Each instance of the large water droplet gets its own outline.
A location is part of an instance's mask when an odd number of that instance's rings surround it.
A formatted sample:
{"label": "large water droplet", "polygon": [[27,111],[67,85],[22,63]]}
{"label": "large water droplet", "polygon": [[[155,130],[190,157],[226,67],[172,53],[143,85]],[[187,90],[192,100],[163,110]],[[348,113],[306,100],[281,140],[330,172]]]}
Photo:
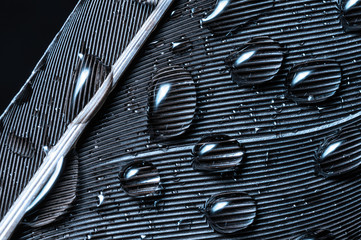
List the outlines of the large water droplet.
{"label": "large water droplet", "polygon": [[68,94],[68,100],[69,104],[67,109],[68,121],[73,120],[77,115],[85,106],[91,99],[100,87],[107,76],[109,71],[108,67],[106,66],[95,56],[83,53],[78,54],[80,60],[74,73],[73,76],[71,88]]}
{"label": "large water droplet", "polygon": [[9,149],[13,152],[23,157],[28,158],[32,158],[34,154],[35,149],[33,145],[33,144],[28,137],[24,137],[16,135],[13,131],[12,133],[9,134],[7,138],[7,144]]}
{"label": "large water droplet", "polygon": [[274,0],[260,0],[256,1],[252,0],[241,0],[237,1],[225,0],[217,0],[213,8],[208,15],[203,18],[200,22],[201,26],[208,25],[214,33],[221,34],[223,35],[233,31],[237,30],[248,23],[255,20],[266,13],[266,12],[272,8],[274,4]]}
{"label": "large water droplet", "polygon": [[340,7],[341,11],[341,16],[342,22],[344,26],[347,31],[358,31],[358,33],[361,29],[361,0],[339,0]]}
{"label": "large water droplet", "polygon": [[212,196],[207,202],[205,208],[205,213],[208,222],[213,229],[218,232],[224,234],[232,234],[237,233],[249,227],[254,221],[256,217],[257,208],[255,200],[251,196],[246,193],[240,192],[231,192],[227,193],[223,193]]}
{"label": "large water droplet", "polygon": [[335,238],[329,230],[317,229],[313,229],[305,232],[305,233],[300,236],[295,238],[294,240],[334,240]]}
{"label": "large water droplet", "polygon": [[144,161],[138,161],[127,165],[124,169],[119,175],[120,180],[123,190],[129,195],[135,197],[149,197],[154,196],[159,194],[160,188],[160,176],[158,170],[152,163]]}
{"label": "large water droplet", "polygon": [[234,82],[241,86],[250,85],[255,85],[263,83],[270,81],[274,78],[281,68],[284,56],[283,51],[279,44],[279,43],[268,37],[256,37],[251,40],[244,45],[241,50],[234,53],[229,56],[225,61],[230,65],[232,78]]}
{"label": "large water droplet", "polygon": [[206,137],[202,139],[197,143],[193,149],[193,163],[192,165],[195,170],[221,172],[238,170],[244,158],[245,153],[243,148],[237,140],[233,139],[228,136],[224,135],[212,135]]}
{"label": "large water droplet", "polygon": [[361,164],[361,149],[359,145],[361,138],[361,131],[356,127],[353,128],[343,129],[340,133],[335,136],[328,139],[326,141],[320,148],[317,154],[317,171],[322,175],[329,177],[334,176],[349,175],[349,173],[354,171],[360,168]]}
{"label": "large water droplet", "polygon": [[299,103],[311,103],[322,102],[333,96],[339,88],[341,83],[342,77],[341,69],[338,63],[332,60],[316,60],[297,65],[291,69],[287,77],[288,96],[294,100]]}
{"label": "large water droplet", "polygon": [[159,71],[154,77],[149,93],[149,98],[148,105],[149,103],[148,119],[150,132],[153,137],[162,139],[169,138],[181,135],[189,129],[193,120],[196,108],[196,95],[195,84],[192,78],[188,72],[182,68],[178,67],[168,67]]}

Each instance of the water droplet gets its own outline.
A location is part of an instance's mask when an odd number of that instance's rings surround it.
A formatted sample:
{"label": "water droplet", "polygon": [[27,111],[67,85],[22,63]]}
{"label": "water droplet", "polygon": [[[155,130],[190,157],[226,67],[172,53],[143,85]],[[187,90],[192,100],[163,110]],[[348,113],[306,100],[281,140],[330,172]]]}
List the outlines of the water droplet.
{"label": "water droplet", "polygon": [[103,64],[97,57],[84,53],[79,53],[78,56],[80,60],[73,75],[71,87],[67,97],[69,104],[67,109],[68,119],[69,122],[73,120],[77,115],[86,105],[101,86],[103,82],[106,78],[109,71],[108,67]]}
{"label": "water droplet", "polygon": [[17,105],[21,105],[29,101],[31,98],[33,91],[32,85],[29,81],[24,87],[21,92],[17,95],[15,102]]}
{"label": "water droplet", "polygon": [[192,165],[195,170],[220,172],[231,171],[238,170],[244,158],[245,151],[241,145],[237,140],[233,139],[226,135],[212,135],[206,137],[202,139],[197,143],[193,149],[193,161]]}
{"label": "water droplet", "polygon": [[240,192],[231,192],[227,193],[223,193],[212,196],[206,203],[205,209],[205,213],[208,222],[213,229],[218,232],[224,234],[232,234],[237,233],[249,227],[254,221],[256,217],[257,209],[255,200],[251,196],[246,193]]}
{"label": "water droplet", "polygon": [[[245,0],[234,1],[228,0],[218,0],[208,15],[203,18],[200,22],[201,28],[204,26],[208,26],[214,33],[221,34],[226,34],[231,32],[236,31],[250,22],[255,20],[266,13],[266,11],[272,9],[274,4],[274,0],[261,0],[263,1]],[[242,9],[242,12],[237,10]]]}
{"label": "water droplet", "polygon": [[195,84],[189,73],[181,67],[168,67],[159,71],[154,78],[149,93],[149,102],[148,119],[150,132],[153,137],[163,139],[178,136],[184,134],[189,128],[193,120],[196,108],[196,95]]}
{"label": "water droplet", "polygon": [[33,145],[33,144],[28,137],[24,137],[16,135],[13,131],[12,133],[9,134],[7,138],[7,144],[9,149],[16,154],[26,158],[32,158],[34,154],[35,149]]}
{"label": "water droplet", "polygon": [[158,195],[161,189],[160,184],[160,176],[158,170],[152,163],[144,161],[137,161],[126,166],[119,176],[122,187],[125,192],[129,195],[135,197],[150,197],[156,195]]}
{"label": "water droplet", "polygon": [[185,52],[191,49],[192,48],[192,44],[190,40],[187,38],[183,36],[182,36],[180,40],[173,42],[172,41],[172,45],[171,49],[173,52],[174,53],[180,53]]}
{"label": "water droplet", "polygon": [[318,229],[311,229],[313,230],[308,230],[303,234],[300,236],[295,238],[294,240],[334,240],[335,238],[332,233],[328,230]]}
{"label": "water droplet", "polygon": [[104,197],[103,192],[99,192],[101,193],[97,196],[98,198],[97,208],[98,207],[99,207],[103,204],[104,200]]}
{"label": "water droplet", "polygon": [[241,86],[250,85],[255,85],[271,81],[276,75],[279,71],[281,67],[284,58],[283,51],[279,43],[268,37],[256,37],[251,40],[244,45],[242,49],[232,54],[226,59],[226,63],[230,66],[231,74],[232,78],[234,82]]}
{"label": "water droplet", "polygon": [[341,69],[338,63],[332,60],[314,60],[301,64],[297,65],[291,69],[287,77],[288,96],[298,103],[311,103],[322,102],[333,96],[339,88],[341,83],[342,77]]}
{"label": "water droplet", "polygon": [[45,185],[40,192],[28,207],[26,210],[27,213],[31,212],[39,203],[43,201],[47,195],[55,185],[61,174],[64,166],[64,159],[63,157],[59,159],[53,172],[49,179]]}
{"label": "water droplet", "polygon": [[216,5],[212,13],[210,14],[206,17],[201,20],[202,24],[204,24],[209,23],[214,21],[224,13],[231,3],[231,0],[218,0]]}
{"label": "water droplet", "polygon": [[317,163],[316,170],[322,175],[328,177],[345,175],[358,169],[361,165],[361,150],[358,143],[360,142],[361,136],[361,130],[355,127],[353,128],[343,129],[339,134],[326,140],[324,144],[320,148],[318,152],[316,157]]}
{"label": "water droplet", "polygon": [[355,31],[359,32],[361,28],[361,0],[339,0],[339,2],[341,13],[341,17],[343,25],[347,32],[348,31]]}

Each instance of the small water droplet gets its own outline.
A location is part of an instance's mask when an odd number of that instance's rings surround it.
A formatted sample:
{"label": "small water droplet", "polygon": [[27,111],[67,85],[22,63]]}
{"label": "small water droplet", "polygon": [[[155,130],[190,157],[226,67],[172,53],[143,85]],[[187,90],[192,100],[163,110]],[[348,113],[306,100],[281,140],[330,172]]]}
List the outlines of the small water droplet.
{"label": "small water droplet", "polygon": [[254,221],[256,217],[257,208],[255,200],[251,196],[246,193],[240,192],[230,192],[226,193],[223,193],[212,196],[206,203],[205,208],[205,214],[208,222],[213,229],[218,232],[224,234],[232,234],[237,233],[249,227]]}
{"label": "small water droplet", "polygon": [[339,88],[341,83],[342,77],[341,69],[338,63],[332,60],[314,60],[301,64],[297,65],[291,69],[287,77],[288,96],[298,103],[311,103],[322,102],[333,96]]}
{"label": "small water droplet", "polygon": [[135,197],[150,197],[156,195],[158,195],[161,189],[160,184],[160,176],[158,170],[152,163],[144,161],[139,161],[132,163],[125,166],[123,171],[119,175],[120,180],[123,190],[129,195]]}
{"label": "small water droplet", "polygon": [[159,71],[153,79],[153,81],[149,91],[149,98],[148,102],[149,106],[148,111],[148,118],[150,134],[155,138],[166,139],[184,134],[189,128],[193,120],[196,108],[196,95],[195,84],[189,72],[179,67],[168,67]]}
{"label": "small water droplet", "polygon": [[24,137],[16,135],[13,131],[12,133],[9,134],[7,138],[7,144],[9,149],[16,154],[26,158],[32,158],[34,154],[35,149],[33,144],[28,137]]}
{"label": "small water droplet", "polygon": [[226,59],[226,63],[230,66],[231,75],[234,82],[241,86],[250,85],[255,85],[271,81],[276,75],[279,71],[282,65],[283,59],[284,57],[282,49],[279,43],[268,37],[256,37],[251,40],[244,45],[242,49],[232,54]]}
{"label": "small water droplet", "polygon": [[294,238],[294,240],[334,240],[335,238],[333,234],[328,230],[318,229],[313,229],[311,230],[304,231],[306,232],[301,235],[301,236]]}
{"label": "small water droplet", "polygon": [[348,31],[352,31],[359,32],[361,28],[361,0],[339,0],[340,9],[341,11],[341,17],[343,25],[347,32]]}
{"label": "small water droplet", "polygon": [[195,170],[220,172],[231,171],[238,170],[244,158],[245,151],[241,145],[237,140],[233,139],[226,135],[212,135],[206,137],[202,139],[197,143],[193,149],[193,161],[192,165]]}
{"label": "small water droplet", "polygon": [[178,41],[172,42],[172,46],[171,49],[173,52],[174,53],[180,53],[185,52],[191,49],[192,47],[192,42],[187,38],[183,36]]}
{"label": "small water droplet", "polygon": [[358,143],[360,142],[361,136],[361,131],[356,127],[344,129],[336,135],[326,140],[324,144],[320,148],[316,157],[317,162],[316,171],[322,175],[326,177],[339,176],[344,175],[351,176],[349,173],[354,171],[360,168],[361,164],[361,150]]}
{"label": "small water droplet", "polygon": [[78,55],[80,61],[77,66],[73,75],[72,80],[71,88],[68,94],[67,99],[69,103],[67,107],[67,114],[69,122],[73,120],[77,115],[86,105],[101,86],[103,82],[106,78],[110,69],[106,66],[95,56],[80,52]]}

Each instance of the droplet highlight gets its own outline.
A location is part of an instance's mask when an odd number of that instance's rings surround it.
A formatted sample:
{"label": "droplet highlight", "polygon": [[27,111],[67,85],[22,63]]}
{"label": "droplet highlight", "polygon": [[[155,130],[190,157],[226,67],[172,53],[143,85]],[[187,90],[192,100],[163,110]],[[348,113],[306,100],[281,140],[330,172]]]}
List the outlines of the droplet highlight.
{"label": "droplet highlight", "polygon": [[212,196],[206,203],[205,208],[205,214],[208,222],[213,229],[219,233],[224,234],[233,234],[238,233],[246,229],[254,223],[256,217],[257,211],[256,202],[251,196],[246,193],[240,192],[230,192],[226,193],[223,193]]}
{"label": "droplet highlight", "polygon": [[237,171],[243,162],[245,155],[245,151],[242,145],[236,140],[226,135],[212,135],[206,137],[202,139],[197,143],[193,149],[193,160],[192,165],[195,170],[203,171],[216,172]]}
{"label": "droplet highlight", "polygon": [[159,71],[154,77],[149,90],[148,106],[148,122],[150,133],[154,139],[166,139],[182,135],[189,129],[193,121],[196,109],[196,93],[195,84],[189,72],[182,68],[178,67],[168,67]]}
{"label": "droplet highlight", "polygon": [[103,192],[100,192],[98,196],[96,197],[98,198],[97,207],[100,207],[103,203],[105,198]]}
{"label": "droplet highlight", "polygon": [[124,167],[124,169],[119,175],[121,185],[123,189],[129,196],[136,197],[150,197],[158,195],[161,189],[160,184],[161,179],[158,170],[152,163],[144,161],[138,161],[128,165]]}
{"label": "droplet highlight", "polygon": [[230,66],[232,80],[240,86],[258,85],[273,80],[279,71],[282,65],[284,57],[283,51],[279,43],[268,37],[256,37],[248,42],[238,51],[232,54],[226,59],[226,63]]}
{"label": "droplet highlight", "polygon": [[299,103],[316,103],[325,101],[335,95],[337,91],[340,87],[342,79],[342,74],[340,66],[336,61],[332,60],[315,60],[304,63],[297,65],[291,69],[287,77],[287,82],[288,96],[295,101]]}
{"label": "droplet highlight", "polygon": [[231,0],[218,0],[212,13],[210,14],[206,17],[201,20],[203,24],[204,24],[215,21],[215,20],[223,14],[229,6],[231,2]]}
{"label": "droplet highlight", "polygon": [[177,41],[175,41],[171,43],[171,49],[173,53],[183,53],[189,51],[192,47],[192,42],[187,38],[183,36]]}
{"label": "droplet highlight", "polygon": [[326,177],[343,176],[352,176],[351,172],[354,172],[360,168],[361,164],[361,150],[360,146],[361,136],[361,132],[359,128],[355,127],[352,128],[344,129],[339,133],[335,136],[329,138],[325,142],[320,148],[317,154],[316,158],[317,160],[316,171],[320,174]]}
{"label": "droplet highlight", "polygon": [[361,29],[361,0],[340,0],[339,2],[341,13],[341,17],[343,25],[346,31],[354,31],[359,32]]}
{"label": "droplet highlight", "polygon": [[109,68],[95,56],[84,53],[78,53],[79,62],[73,75],[72,84],[68,94],[67,100],[69,103],[67,111],[68,119],[69,122],[72,121],[85,106],[89,102],[93,96],[101,86],[108,74]]}

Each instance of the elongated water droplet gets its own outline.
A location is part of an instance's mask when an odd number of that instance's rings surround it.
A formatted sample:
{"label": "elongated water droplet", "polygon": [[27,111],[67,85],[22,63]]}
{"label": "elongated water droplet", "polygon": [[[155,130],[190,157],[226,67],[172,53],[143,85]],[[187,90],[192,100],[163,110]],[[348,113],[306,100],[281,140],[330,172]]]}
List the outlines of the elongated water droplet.
{"label": "elongated water droplet", "polygon": [[148,105],[149,103],[148,118],[150,132],[153,137],[163,139],[178,136],[184,134],[189,128],[193,120],[196,108],[196,95],[195,84],[189,73],[181,67],[169,67],[161,70],[154,76],[152,84],[149,91],[149,98]]}
{"label": "elongated water droplet", "polygon": [[291,69],[287,77],[288,96],[298,103],[311,103],[322,102],[333,96],[337,91],[340,87],[342,76],[341,69],[338,63],[332,60],[316,60],[297,65]]}
{"label": "elongated water droplet", "polygon": [[256,85],[264,83],[272,80],[280,70],[284,58],[283,51],[279,43],[268,37],[258,37],[252,39],[243,46],[241,50],[236,52],[232,54],[226,59],[226,63],[230,66],[232,78],[234,82],[241,86],[250,85]]}
{"label": "elongated water droplet", "polygon": [[[67,214],[75,201],[78,183],[78,160],[72,151],[64,161],[65,168],[59,176],[58,174],[59,179],[55,181],[49,180],[48,184],[57,182],[54,186],[51,186],[51,191],[43,192],[47,194],[45,194],[43,199],[40,198],[42,201],[37,204],[36,208],[30,210],[28,213],[31,213],[24,220],[29,227],[37,228],[51,224],[59,220]],[[53,173],[53,176],[57,176],[57,175]],[[57,168],[61,163],[59,162]],[[37,198],[39,199],[39,195]]]}
{"label": "elongated water droplet", "polygon": [[77,115],[85,106],[90,100],[100,87],[107,76],[109,71],[108,67],[106,66],[95,56],[83,53],[78,54],[80,60],[74,73],[73,76],[71,88],[68,94],[68,101],[69,103],[67,113],[68,117],[68,121],[73,120]]}
{"label": "elongated water droplet", "polygon": [[341,0],[339,1],[340,3],[341,17],[344,28],[348,31],[352,31],[359,32],[361,29],[361,0]]}
{"label": "elongated water droplet", "polygon": [[206,171],[220,172],[231,171],[237,171],[241,164],[244,158],[245,152],[242,146],[237,140],[233,139],[226,135],[212,135],[206,137],[202,139],[197,143],[193,149],[193,161],[192,165],[195,170]]}
{"label": "elongated water droplet", "polygon": [[329,230],[317,229],[313,229],[305,232],[305,233],[300,236],[295,238],[294,240],[334,240],[335,238]]}
{"label": "elongated water droplet", "polygon": [[46,196],[54,186],[59,178],[62,172],[64,164],[64,158],[60,158],[58,161],[56,166],[51,176],[43,188],[37,196],[29,206],[26,211],[28,213],[32,211]]}
{"label": "elongated water droplet", "polygon": [[241,0],[237,1],[225,0],[218,0],[215,4],[213,8],[208,15],[203,18],[200,22],[202,27],[206,25],[215,33],[220,34],[226,34],[233,31],[240,29],[241,27],[267,13],[272,8],[274,4],[274,0],[261,0],[257,1],[251,0]]}
{"label": "elongated water droplet", "polygon": [[158,170],[154,165],[149,162],[143,161],[137,161],[126,166],[119,175],[120,180],[123,190],[129,195],[135,197],[149,197],[154,196],[159,194],[160,188],[160,176]]}
{"label": "elongated water droplet", "polygon": [[8,148],[13,152],[23,157],[28,158],[32,158],[34,154],[35,149],[33,145],[33,144],[28,137],[22,137],[17,135],[13,132],[8,135],[7,142]]}
{"label": "elongated water droplet", "polygon": [[172,46],[171,48],[174,54],[175,53],[180,53],[185,52],[191,49],[192,47],[192,42],[187,38],[183,36],[180,40],[173,42],[172,41]]}
{"label": "elongated water droplet", "polygon": [[349,173],[359,169],[361,165],[361,149],[360,145],[361,137],[361,132],[359,128],[355,127],[353,128],[343,129],[339,134],[326,140],[326,141],[320,148],[317,154],[317,166],[316,170],[322,175],[327,177],[344,175],[351,176]]}
{"label": "elongated water droplet", "polygon": [[255,200],[251,196],[246,193],[240,192],[230,192],[226,193],[223,193],[212,196],[207,202],[205,206],[205,214],[208,222],[213,229],[218,232],[224,234],[232,234],[237,233],[249,227],[254,221],[256,217],[257,209]]}

